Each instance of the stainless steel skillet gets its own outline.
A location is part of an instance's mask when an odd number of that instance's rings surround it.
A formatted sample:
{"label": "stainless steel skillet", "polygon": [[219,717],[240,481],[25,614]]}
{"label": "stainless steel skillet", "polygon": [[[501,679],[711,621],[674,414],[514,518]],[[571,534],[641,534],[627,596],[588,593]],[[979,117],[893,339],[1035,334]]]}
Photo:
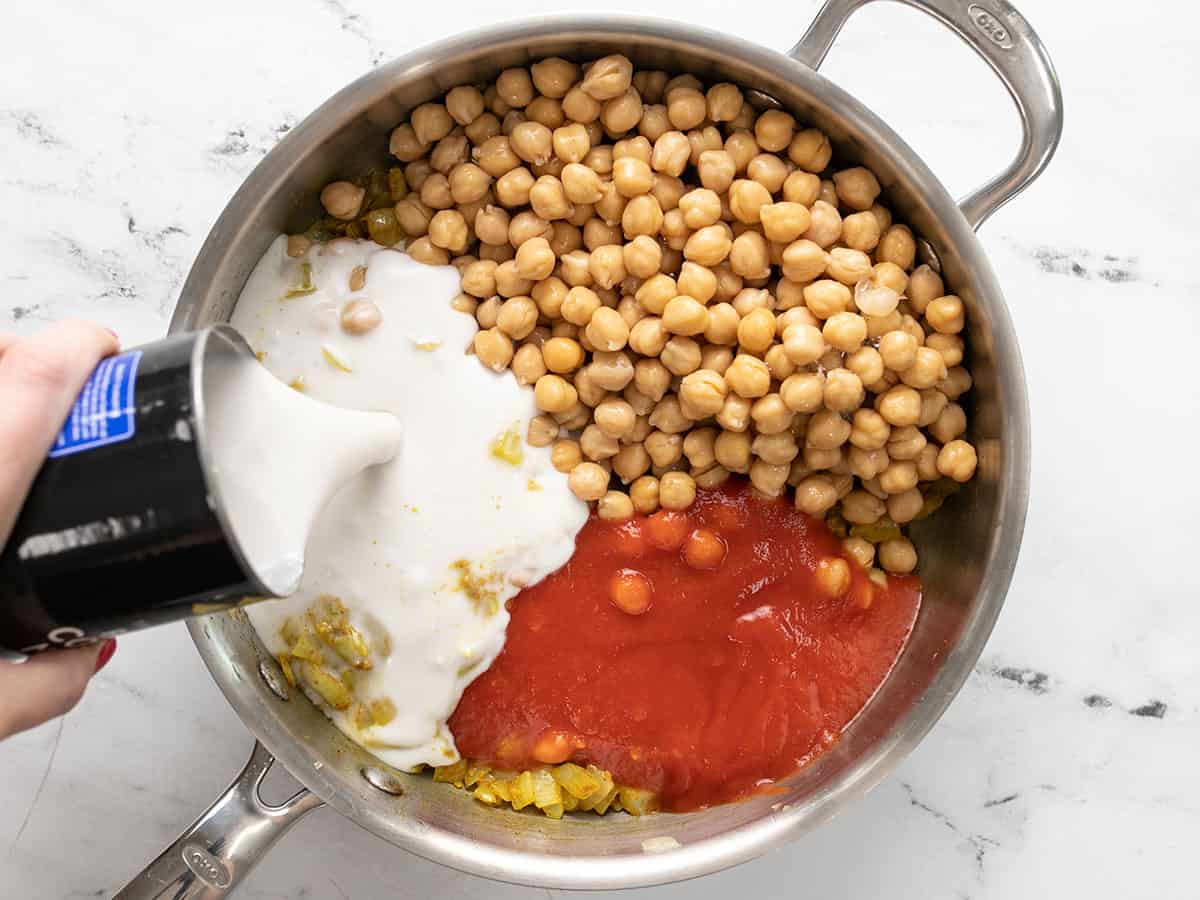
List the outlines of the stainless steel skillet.
{"label": "stainless steel skillet", "polygon": [[[555,820],[489,808],[426,778],[389,772],[286,684],[242,615],[219,615],[192,622],[191,633],[216,682],[259,742],[247,767],[211,808],[118,896],[126,898],[224,897],[293,823],[323,802],[398,847],[484,877],[543,886],[586,889],[634,887],[691,878],[745,861],[818,825],[877,784],[929,731],[969,675],[1000,611],[1015,566],[1026,514],[1029,480],[1029,415],[1020,354],[1004,299],[974,229],[1040,174],[1055,150],[1062,128],[1061,96],[1053,66],[1029,24],[1004,0],[902,0],[948,26],[988,62],[1016,102],[1023,128],[1020,151],[1008,169],[956,202],[910,148],[876,115],[816,71],[848,16],[871,0],[828,0],[800,41],[786,54],[680,23],[634,17],[561,15],[497,27],[444,41],[382,66],[345,88],[294,129],[254,170],[214,226],[192,270],[170,326],[174,331],[226,320],[253,265],[274,235],[303,228],[317,215],[315,196],[334,177],[384,163],[388,132],[410,109],[455,85],[493,78],[501,69],[553,55],[585,59],[620,51],[638,65],[739,83],[829,133],[839,160],[863,162],[877,172],[891,207],[929,241],[921,250],[968,305],[974,388],[966,399],[981,460],[977,480],[916,530],[927,596],[912,638],[889,679],[831,752],[783,783],[784,791],[693,814]],[[263,804],[256,787],[276,757],[307,789],[276,808]]]}

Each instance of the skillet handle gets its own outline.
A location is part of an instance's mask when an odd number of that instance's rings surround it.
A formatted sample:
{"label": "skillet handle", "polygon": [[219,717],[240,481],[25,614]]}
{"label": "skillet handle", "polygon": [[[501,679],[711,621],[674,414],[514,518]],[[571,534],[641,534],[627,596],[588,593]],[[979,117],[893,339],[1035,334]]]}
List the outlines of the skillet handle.
{"label": "skillet handle", "polygon": [[114,896],[114,900],[217,900],[231,895],[248,873],[287,830],[309,812],[324,803],[305,788],[279,806],[268,806],[259,796],[260,786],[275,758],[256,741],[250,760],[226,791],[171,845]]}
{"label": "skillet handle", "polygon": [[[1057,148],[1063,129],[1062,95],[1058,77],[1041,41],[1027,21],[1005,0],[898,0],[933,17],[953,31],[989,64],[1008,90],[1016,106],[1022,125],[1022,142],[1016,157],[1007,169],[959,201],[960,210],[974,230],[995,211],[1031,183],[1045,168]],[[787,55],[815,69],[821,64],[842,27],[854,12],[874,0],[826,0],[807,32]]]}

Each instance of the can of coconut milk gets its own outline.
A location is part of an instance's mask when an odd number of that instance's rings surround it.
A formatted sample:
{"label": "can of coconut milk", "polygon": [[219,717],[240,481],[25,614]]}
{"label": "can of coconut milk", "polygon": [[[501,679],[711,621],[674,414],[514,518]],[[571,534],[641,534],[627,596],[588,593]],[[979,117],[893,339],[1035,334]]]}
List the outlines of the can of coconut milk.
{"label": "can of coconut milk", "polygon": [[75,647],[128,631],[237,604],[248,596],[267,594],[223,525],[205,456],[202,388],[206,369],[258,364],[246,343],[232,327],[222,324],[200,331],[177,335],[125,351],[102,361],[85,385],[33,485],[0,557],[0,656],[15,658],[57,647]]}

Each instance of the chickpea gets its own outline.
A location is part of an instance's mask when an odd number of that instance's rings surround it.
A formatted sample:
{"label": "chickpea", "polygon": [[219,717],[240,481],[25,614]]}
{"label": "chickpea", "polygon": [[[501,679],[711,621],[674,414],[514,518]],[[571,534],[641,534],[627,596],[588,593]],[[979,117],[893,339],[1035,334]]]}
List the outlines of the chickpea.
{"label": "chickpea", "polygon": [[868,450],[852,446],[847,453],[847,463],[851,473],[861,479],[866,487],[870,488],[870,482],[887,469],[889,462],[886,450],[879,448]]}
{"label": "chickpea", "polygon": [[810,215],[808,209],[799,203],[783,201],[765,204],[759,208],[759,215],[766,237],[773,241],[788,243],[795,241],[810,227]]}
{"label": "chickpea", "polygon": [[659,495],[660,487],[659,480],[652,476],[644,475],[635,479],[630,487],[629,495],[636,511],[641,514],[648,515],[656,511],[659,507]]}
{"label": "chickpea", "polygon": [[856,374],[864,385],[874,384],[884,375],[884,364],[879,351],[872,347],[864,346],[846,356],[845,367]]}
{"label": "chickpea", "polygon": [[678,293],[693,297],[702,303],[706,303],[714,297],[717,289],[717,276],[711,269],[690,261],[686,261],[682,264],[677,282]]}
{"label": "chickpea", "polygon": [[689,236],[683,249],[685,259],[710,267],[720,264],[728,255],[732,247],[732,240],[726,228],[719,224],[713,224],[699,229]]}
{"label": "chickpea", "polygon": [[916,568],[917,560],[917,553],[912,543],[904,538],[897,538],[882,542],[878,548],[878,555],[880,566],[887,571],[896,574],[909,574]]}
{"label": "chickpea", "polygon": [[434,210],[448,210],[454,206],[454,200],[447,177],[439,172],[434,172],[425,179],[419,192],[420,199],[425,205]]}
{"label": "chickpea", "polygon": [[658,467],[670,467],[682,458],[683,437],[678,433],[669,433],[659,430],[654,430],[644,440],[644,446],[653,464]]}
{"label": "chickpea", "polygon": [[873,524],[885,513],[885,507],[883,501],[866,491],[860,489],[852,491],[842,499],[842,513],[847,522],[854,524]]}
{"label": "chickpea", "polygon": [[475,312],[475,316],[479,327],[485,329],[495,327],[498,319],[499,311],[502,302],[499,297],[493,297],[477,305]]}
{"label": "chickpea", "polygon": [[505,298],[527,295],[532,288],[532,281],[521,277],[517,271],[515,261],[510,260],[499,264],[495,270],[497,294]]}
{"label": "chickpea", "polygon": [[826,271],[834,279],[848,286],[853,286],[873,275],[873,268],[869,256],[864,252],[847,248],[833,248],[829,253],[829,260]]}
{"label": "chickpea", "polygon": [[598,217],[592,217],[585,222],[583,229],[583,239],[585,247],[590,251],[606,245],[620,245],[622,241],[622,232],[620,226],[607,224],[604,220]]}
{"label": "chickpea", "polygon": [[937,351],[927,347],[917,347],[913,366],[899,374],[902,381],[909,386],[919,390],[932,388],[947,376],[947,371],[943,358]]}
{"label": "chickpea", "polygon": [[794,420],[794,412],[785,405],[780,395],[776,393],[771,393],[756,400],[752,405],[750,414],[757,432],[761,435],[774,435],[786,432],[791,426]]}
{"label": "chickpea", "polygon": [[[686,431],[692,426],[692,420],[683,411],[678,400],[677,396],[669,394],[657,403],[649,418],[650,424],[659,430],[668,434],[677,435]],[[651,457],[655,455],[651,449]]]}
{"label": "chickpea", "polygon": [[547,447],[554,443],[558,437],[560,429],[559,425],[550,416],[542,415],[532,417],[527,430],[526,441],[530,446],[539,447]]}
{"label": "chickpea", "polygon": [[[590,254],[581,250],[577,250],[566,253],[560,258],[558,267],[559,275],[565,283],[573,287],[592,287],[594,280],[590,271]],[[587,322],[578,322],[574,324],[583,325]]]}
{"label": "chickpea", "polygon": [[925,318],[927,323],[939,333],[949,335],[961,332],[965,323],[965,315],[962,301],[956,295],[947,295],[934,299],[928,303],[925,310]]}
{"label": "chickpea", "polygon": [[775,321],[774,314],[767,309],[761,307],[751,311],[739,321],[737,328],[737,338],[739,346],[749,353],[757,355],[765,352],[775,340]]}
{"label": "chickpea", "polygon": [[901,493],[916,488],[918,481],[918,475],[915,463],[911,461],[891,461],[883,472],[879,473],[879,485],[885,493],[889,495]]}
{"label": "chickpea", "polygon": [[938,352],[942,357],[944,363],[948,368],[960,365],[964,357],[965,346],[962,338],[955,334],[933,333],[926,338],[926,346]]}
{"label": "chickpea", "polygon": [[286,253],[289,258],[299,258],[304,256],[312,246],[312,241],[302,235],[288,235],[287,242]]}
{"label": "chickpea", "polygon": [[769,389],[771,377],[768,368],[762,360],[747,354],[741,354],[735,358],[724,376],[729,388],[740,397],[747,399],[755,399],[766,395]]}
{"label": "chickpea", "polygon": [[470,124],[483,115],[485,109],[484,100],[481,92],[473,86],[466,85],[452,88],[445,97],[445,108],[452,119],[459,125],[465,126]]}
{"label": "chickpea", "polygon": [[855,411],[852,421],[852,428],[849,438],[850,443],[863,450],[873,450],[882,448],[888,443],[892,429],[886,420],[875,410],[862,408]]}
{"label": "chickpea", "polygon": [[832,150],[828,137],[816,129],[806,129],[796,133],[789,143],[787,150],[789,159],[806,172],[819,174],[828,167],[832,154]]}
{"label": "chickpea", "polygon": [[628,495],[619,491],[607,491],[599,500],[597,506],[597,513],[600,519],[608,521],[621,521],[631,518],[634,513],[634,506]]}
{"label": "chickpea", "polygon": [[599,246],[591,251],[588,260],[588,270],[595,284],[605,289],[610,289],[617,285],[624,279],[626,274],[624,266],[622,247],[614,244]]}
{"label": "chickpea", "polygon": [[460,133],[451,133],[436,144],[429,157],[429,163],[434,171],[447,176],[453,168],[469,160],[469,142],[465,135]]}
{"label": "chickpea", "polygon": [[389,141],[389,152],[398,159],[404,162],[412,162],[425,155],[429,145],[419,140],[412,125],[406,123],[394,129],[391,133]]}
{"label": "chickpea", "polygon": [[643,107],[641,119],[637,124],[639,135],[655,144],[663,135],[672,130],[666,106],[661,104],[648,104]]}
{"label": "chickpea", "polygon": [[584,93],[598,101],[610,100],[623,94],[632,84],[633,65],[624,55],[614,54],[595,61],[588,67],[580,87]]}
{"label": "chickpea", "polygon": [[715,415],[722,409],[728,390],[725,380],[720,373],[707,369],[698,369],[683,377],[679,390],[679,397],[682,406],[690,418],[698,420]]}
{"label": "chickpea", "polygon": [[699,368],[701,356],[700,348],[697,342],[686,336],[674,335],[667,342],[660,355],[660,360],[670,374],[683,377]]}
{"label": "chickpea", "polygon": [[578,442],[570,439],[563,438],[554,441],[551,447],[551,464],[558,471],[565,474],[569,473],[584,460]]}
{"label": "chickpea", "polygon": [[765,278],[770,274],[769,252],[766,240],[763,235],[755,231],[747,231],[739,235],[732,243],[728,257],[730,266],[735,273],[748,279]]}
{"label": "chickpea", "polygon": [[654,175],[649,164],[636,157],[626,156],[615,160],[613,166],[613,183],[622,197],[630,198],[648,193],[653,185]]}
{"label": "chickpea", "polygon": [[835,368],[827,372],[824,393],[824,403],[827,408],[836,412],[849,413],[859,408],[865,395],[863,384],[857,375],[845,368]]}
{"label": "chickpea", "polygon": [[716,192],[707,188],[696,188],[684,194],[679,201],[679,208],[683,215],[683,219],[688,228],[695,230],[714,225],[720,221],[721,211],[721,199]]}
{"label": "chickpea", "polygon": [[562,99],[562,108],[564,113],[570,120],[584,125],[594,122],[599,118],[602,108],[601,103],[582,90],[581,86],[574,86],[568,90]]}
{"label": "chickpea", "polygon": [[880,338],[879,351],[885,366],[897,372],[902,372],[912,367],[916,360],[916,353],[918,346],[917,340],[905,331],[896,330],[887,332]]}
{"label": "chickpea", "polygon": [[927,444],[926,438],[919,428],[912,426],[904,426],[892,429],[888,439],[887,448],[889,455],[892,459],[905,460],[916,460]]}
{"label": "chickpea", "polygon": [[834,173],[833,179],[838,198],[843,205],[861,211],[870,210],[881,190],[880,186],[874,174],[864,167],[855,167]]}
{"label": "chickpea", "polygon": [[671,373],[658,359],[639,359],[635,365],[634,370],[634,385],[639,393],[648,398],[655,403],[664,396],[671,382]]}
{"label": "chickpea", "polygon": [[912,273],[909,280],[908,300],[914,312],[918,315],[923,315],[929,303],[935,299],[944,296],[944,286],[941,277],[927,265],[923,264],[915,269]]}
{"label": "chickpea", "polygon": [[620,392],[634,379],[634,366],[628,355],[621,351],[597,351],[593,353],[593,361],[587,368],[594,383],[605,391]]}
{"label": "chickpea", "polygon": [[768,497],[779,497],[785,489],[790,471],[790,466],[786,464],[772,464],[760,459],[756,459],[750,464],[749,477],[752,485],[761,494]]}
{"label": "chickpea", "polygon": [[845,551],[859,566],[865,569],[870,569],[873,564],[875,555],[875,546],[862,538],[850,537],[843,540],[842,544]]}
{"label": "chickpea", "polygon": [[820,190],[819,199],[835,209],[839,203],[836,192],[836,188],[832,180],[822,179]]}
{"label": "chickpea", "polygon": [[602,401],[607,395],[606,389],[597,384],[592,376],[591,367],[585,367],[574,373],[572,381],[578,395],[579,402],[589,409],[587,414],[589,422],[592,414],[591,409]]}
{"label": "chickpea", "polygon": [[777,465],[790,464],[797,456],[799,452],[795,437],[787,430],[773,434],[760,434],[754,438],[752,445],[752,452],[759,458],[770,464]]}
{"label": "chickpea", "polygon": [[673,209],[664,214],[661,230],[661,236],[668,247],[681,250],[685,248],[691,231],[687,228],[681,209]]}
{"label": "chickpea", "polygon": [[823,518],[825,514],[838,500],[837,492],[830,478],[824,475],[809,475],[797,484],[795,491],[795,502],[796,508],[813,517]]}
{"label": "chickpea", "polygon": [[913,520],[924,507],[924,498],[920,491],[916,488],[890,495],[885,502],[888,517],[898,524],[904,524]]}
{"label": "chickpea", "polygon": [[749,224],[760,222],[761,207],[772,204],[771,192],[760,183],[747,179],[738,179],[733,182],[729,189],[729,198],[730,208],[737,220]]}
{"label": "chickpea", "polygon": [[543,345],[542,353],[546,366],[550,371],[559,374],[568,374],[578,369],[584,361],[584,351],[577,341],[564,337],[552,337]]}
{"label": "chickpea", "polygon": [[685,132],[700,125],[707,115],[707,102],[704,95],[698,90],[688,87],[682,87],[671,91],[667,95],[667,105],[668,117],[671,123],[677,130]]}
{"label": "chickpea", "polygon": [[[507,244],[510,219],[508,212],[493,205],[487,205],[476,213],[474,220],[474,230],[476,235],[482,243],[496,245]],[[404,223],[400,221],[403,228]]]}
{"label": "chickpea", "polygon": [[505,301],[500,308],[497,320],[497,327],[514,340],[522,339],[531,333],[536,325],[538,312],[537,308],[532,299],[526,296],[517,296]]}
{"label": "chickpea", "polygon": [[620,350],[626,345],[629,335],[629,329],[624,320],[616,310],[605,307],[601,307],[595,311],[585,329],[585,334],[588,340],[596,349],[609,352]]}
{"label": "chickpea", "polygon": [[613,470],[621,480],[623,484],[629,484],[645,474],[650,469],[651,461],[649,456],[642,443],[624,444],[611,460]]}
{"label": "chickpea", "polygon": [[818,449],[831,450],[842,446],[847,441],[852,430],[851,424],[838,413],[827,409],[822,409],[812,415],[808,423],[805,436],[806,445]]}
{"label": "chickpea", "polygon": [[481,260],[470,264],[463,269],[460,286],[462,291],[474,297],[483,298],[491,297],[496,294],[495,271],[498,265],[494,261],[486,260]]}
{"label": "chickpea", "polygon": [[524,344],[516,350],[510,365],[512,371],[518,383],[525,386],[535,383],[542,375],[547,374],[540,349],[535,344]]}
{"label": "chickpea", "polygon": [[523,167],[516,167],[499,176],[493,187],[498,201],[502,206],[510,207],[518,207],[529,203],[535,180],[531,172]]}
{"label": "chickpea", "polygon": [[[664,213],[658,200],[652,195],[647,194],[633,198],[626,205],[621,218],[621,226],[625,235],[629,237],[644,236],[648,238],[659,233],[664,223]],[[661,257],[661,247],[658,252]]]}
{"label": "chickpea", "polygon": [[961,366],[950,368],[945,378],[936,385],[937,389],[944,394],[951,400],[956,400],[971,388],[973,382],[969,372]]}
{"label": "chickpea", "polygon": [[912,388],[905,385],[898,385],[889,389],[876,399],[876,409],[880,414],[890,425],[895,426],[915,425],[919,417],[921,408],[921,398],[919,393]]}
{"label": "chickpea", "polygon": [[536,214],[548,220],[564,219],[574,210],[565,193],[562,182],[558,178],[548,175],[543,175],[537,179],[529,191],[529,203]]}
{"label": "chickpea", "polygon": [[471,122],[464,127],[464,133],[473,146],[479,146],[488,139],[501,134],[502,130],[501,122],[495,114],[485,111]]}
{"label": "chickpea", "polygon": [[812,206],[820,196],[820,178],[816,175],[798,169],[791,172],[785,180],[782,189],[784,201],[797,203],[807,208]]}
{"label": "chickpea", "polygon": [[750,413],[752,406],[752,401],[734,394],[730,394],[726,398],[724,405],[716,417],[716,421],[723,429],[733,432],[745,432],[750,426]]}
{"label": "chickpea", "polygon": [[781,191],[789,172],[788,164],[772,153],[759,153],[750,160],[746,167],[746,172],[749,179],[761,185],[769,192],[773,194]]}
{"label": "chickpea", "polygon": [[737,173],[737,167],[732,155],[722,148],[721,150],[707,150],[702,152],[697,163],[697,173],[703,187],[714,191],[719,194],[729,190]]}
{"label": "chickpea", "polygon": [[[825,271],[828,260],[827,252],[816,242],[801,238],[789,244],[783,251],[781,268],[785,277],[791,281],[806,283],[816,278]],[[849,304],[848,295],[842,308]],[[807,294],[808,287],[803,290]]]}
{"label": "chickpea", "polygon": [[772,152],[784,150],[792,140],[795,129],[795,119],[789,114],[780,110],[770,109],[763,112],[757,119],[754,126],[754,133],[757,143],[765,150]]}
{"label": "chickpea", "polygon": [[830,248],[841,237],[843,224],[841,217],[836,208],[822,200],[818,200],[813,205],[810,211],[810,226],[802,236],[825,249]]}
{"label": "chickpea", "polygon": [[507,368],[513,358],[514,350],[511,338],[498,328],[493,327],[484,330],[478,331],[473,338],[473,345],[475,354],[482,363],[491,370],[499,372]]}
{"label": "chickpea", "polygon": [[945,444],[938,452],[936,460],[937,471],[942,475],[961,483],[969,481],[973,475],[977,466],[977,452],[971,444],[964,440],[956,439]]}
{"label": "chickpea", "polygon": [[560,376],[555,374],[547,374],[539,378],[535,385],[534,399],[538,408],[544,412],[555,413],[562,412],[572,407],[578,401],[578,393],[575,387]]}
{"label": "chickpea", "polygon": [[836,312],[826,320],[822,330],[822,335],[825,341],[833,348],[844,353],[851,353],[859,348],[867,336],[867,326],[864,318],[855,313],[845,312]]}
{"label": "chickpea", "polygon": [[549,277],[553,271],[556,261],[554,253],[546,239],[540,236],[527,239],[519,244],[514,262],[517,272],[522,278],[539,281]]}
{"label": "chickpea", "polygon": [[609,134],[621,134],[635,127],[641,118],[643,109],[641,98],[635,88],[631,87],[617,97],[608,100],[603,105],[600,120]]}
{"label": "chickpea", "polygon": [[797,367],[788,357],[782,344],[775,344],[768,349],[763,356],[764,361],[767,365],[773,379],[781,382],[795,373]]}
{"label": "chickpea", "polygon": [[842,239],[850,249],[859,251],[870,252],[878,245],[881,233],[876,217],[870,211],[855,213],[844,218],[842,222]]}
{"label": "chickpea", "polygon": [[537,91],[549,98],[562,99],[578,78],[579,68],[573,63],[558,57],[551,57],[534,64],[530,68],[532,82]]}
{"label": "chickpea", "polygon": [[591,424],[584,429],[580,437],[580,446],[584,456],[588,459],[595,461],[612,458],[619,450],[618,440],[606,434],[596,424]]}
{"label": "chickpea", "polygon": [[406,251],[411,258],[425,265],[449,265],[450,255],[442,248],[434,245],[428,236],[411,241],[406,247]]}
{"label": "chickpea", "polygon": [[571,491],[580,499],[589,502],[599,500],[607,491],[609,480],[609,474],[604,468],[594,462],[581,462],[570,470],[568,477],[568,485]]}
{"label": "chickpea", "polygon": [[723,430],[714,438],[713,453],[718,463],[726,469],[732,472],[749,473],[752,460],[751,439],[748,433]]}
{"label": "chickpea", "polygon": [[878,262],[890,262],[907,271],[912,268],[916,250],[915,240],[910,229],[903,225],[892,225],[884,233],[876,249],[876,258]]}
{"label": "chickpea", "polygon": [[325,186],[320,195],[320,202],[329,215],[342,220],[352,220],[357,216],[361,207],[366,194],[366,190],[347,181],[336,181]]}

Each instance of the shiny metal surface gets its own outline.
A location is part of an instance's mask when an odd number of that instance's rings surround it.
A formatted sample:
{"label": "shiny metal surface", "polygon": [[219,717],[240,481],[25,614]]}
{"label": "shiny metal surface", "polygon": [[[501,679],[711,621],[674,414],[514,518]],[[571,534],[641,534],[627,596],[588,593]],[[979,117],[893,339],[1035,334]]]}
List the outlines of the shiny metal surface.
{"label": "shiny metal surface", "polygon": [[[1056,72],[1042,43],[1025,18],[1005,0],[990,0],[986,3],[957,0],[897,0],[937,19],[973,48],[1001,79],[1016,105],[1022,126],[1022,141],[1015,160],[1004,171],[958,202],[966,221],[976,230],[984,220],[1033,181],[1044,169],[1055,152],[1063,129],[1062,95]],[[846,21],[858,9],[875,0],[828,0],[800,41],[789,51],[789,55],[815,69],[819,67]]]}
{"label": "shiny metal surface", "polygon": [[303,790],[278,806],[267,805],[259,796],[259,789],[275,758],[260,744],[256,743],[249,761],[222,796],[132,882],[115,895],[114,900],[219,900],[231,894],[252,868],[285,832],[309,812],[323,805],[318,797]]}
{"label": "shiny metal surface", "polygon": [[[565,888],[620,888],[686,879],[734,865],[807,832],[868,791],[899,763],[936,722],[972,669],[1000,611],[1017,557],[1027,506],[1029,478],[1029,418],[1020,352],[997,281],[971,228],[1038,173],[1055,144],[1030,120],[1031,102],[1022,107],[1030,142],[1042,147],[1040,159],[1017,164],[966,201],[966,215],[912,150],[870,110],[797,59],[723,35],[672,22],[630,17],[565,15],[498,27],[435,44],[375,70],[343,90],[292,131],[257,167],[218,220],[190,274],[171,326],[175,331],[227,319],[251,268],[277,233],[302,229],[318,214],[315,196],[326,181],[384,163],[388,132],[410,109],[455,85],[494,77],[501,69],[551,55],[585,58],[620,51],[640,65],[735,82],[761,91],[829,134],[841,160],[866,163],[876,172],[893,209],[928,240],[945,277],[968,306],[975,389],[965,398],[980,459],[976,481],[915,530],[927,592],[912,638],[887,681],[830,752],[785,782],[784,791],[693,814],[551,820],[517,812],[489,809],[425,777],[397,775],[404,792],[398,797],[375,789],[360,772],[379,763],[346,738],[302,696],[283,703],[257,675],[263,651],[245,617],[237,612],[193,621],[191,633],[213,676],[248,727],[315,796],[395,845],[459,869],[502,880]],[[992,68],[1020,83],[1054,84],[1054,74],[1024,20]],[[863,3],[831,0],[793,55],[818,63],[847,15]],[[1012,9],[998,0],[970,4],[943,0],[907,0],[950,24],[979,49],[975,33],[961,25],[967,10],[981,8],[1011,24]],[[679,848],[648,854],[642,842],[669,835]]]}

